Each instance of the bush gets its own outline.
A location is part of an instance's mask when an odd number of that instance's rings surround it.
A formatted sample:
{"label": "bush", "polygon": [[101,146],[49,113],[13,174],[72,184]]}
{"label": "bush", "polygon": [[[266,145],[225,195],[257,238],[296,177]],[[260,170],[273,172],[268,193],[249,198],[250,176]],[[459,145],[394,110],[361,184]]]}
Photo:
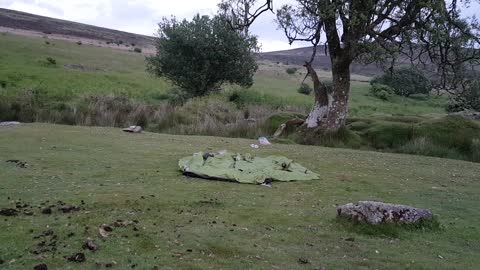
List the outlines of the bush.
{"label": "bush", "polygon": [[55,59],[51,57],[47,57],[46,60],[46,61],[52,65],[56,65],[57,63]]}
{"label": "bush", "polygon": [[135,47],[133,51],[137,53],[142,53],[142,49],[138,47],[136,47],[136,49]]}
{"label": "bush", "polygon": [[297,92],[301,94],[308,95],[310,95],[313,90],[310,86],[311,85],[305,84],[307,83],[302,83],[300,87],[298,88]]}
{"label": "bush", "polygon": [[371,85],[370,92],[372,95],[382,100],[390,100],[395,93],[394,89],[389,86],[375,83]]}
{"label": "bush", "polygon": [[480,80],[475,80],[468,85],[462,93],[456,95],[452,98],[447,106],[447,112],[457,112],[469,110],[478,111],[480,112]]}
{"label": "bush", "polygon": [[394,89],[395,94],[402,96],[408,97],[412,95],[419,94],[429,94],[432,89],[432,85],[430,81],[423,72],[413,67],[402,67],[390,73],[386,73],[383,75],[376,77],[370,82],[372,86],[375,84],[381,84],[386,85]]}
{"label": "bush", "polygon": [[296,73],[298,69],[294,67],[290,67],[286,69],[286,73],[292,75]]}

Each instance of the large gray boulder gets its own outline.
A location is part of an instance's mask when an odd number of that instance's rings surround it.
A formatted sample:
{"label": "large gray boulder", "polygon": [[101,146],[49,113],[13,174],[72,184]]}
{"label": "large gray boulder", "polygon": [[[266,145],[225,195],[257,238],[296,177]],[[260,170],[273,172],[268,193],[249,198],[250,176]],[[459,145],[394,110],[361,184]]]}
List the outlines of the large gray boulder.
{"label": "large gray boulder", "polygon": [[394,204],[372,201],[361,201],[355,204],[351,203],[336,208],[338,217],[346,218],[350,220],[374,225],[383,224],[417,224],[423,221],[432,219],[433,215],[431,211],[427,209],[417,208],[405,205]]}

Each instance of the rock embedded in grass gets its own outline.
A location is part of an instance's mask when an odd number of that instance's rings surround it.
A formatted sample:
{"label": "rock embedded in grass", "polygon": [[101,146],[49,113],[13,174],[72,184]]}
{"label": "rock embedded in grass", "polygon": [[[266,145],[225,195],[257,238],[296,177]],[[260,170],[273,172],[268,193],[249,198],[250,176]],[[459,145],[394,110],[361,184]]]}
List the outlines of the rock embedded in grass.
{"label": "rock embedded in grass", "polygon": [[372,225],[387,224],[402,224],[413,225],[421,223],[421,222],[434,219],[431,211],[427,209],[417,208],[411,206],[371,201],[361,201],[355,204],[350,203],[337,208],[337,217],[345,218],[357,222],[367,223]]}

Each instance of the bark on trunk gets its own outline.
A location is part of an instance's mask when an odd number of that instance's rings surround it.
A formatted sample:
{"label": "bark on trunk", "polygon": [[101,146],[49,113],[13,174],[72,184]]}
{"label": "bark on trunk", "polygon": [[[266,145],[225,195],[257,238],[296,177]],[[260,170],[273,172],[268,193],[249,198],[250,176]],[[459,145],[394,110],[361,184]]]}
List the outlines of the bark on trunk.
{"label": "bark on trunk", "polygon": [[333,78],[333,91],[332,91],[330,104],[326,120],[324,124],[325,130],[329,132],[335,132],[345,126],[346,121],[348,114],[348,106],[350,87],[350,73],[349,64],[334,61],[332,70]]}
{"label": "bark on trunk", "polygon": [[312,79],[314,87],[315,101],[314,106],[312,110],[309,114],[305,122],[307,128],[317,128],[324,120],[327,116],[329,104],[329,99],[326,86],[320,81],[316,72],[312,66],[308,61],[305,65],[307,73]]}
{"label": "bark on trunk", "polygon": [[329,93],[326,86],[319,80],[317,74],[309,62],[305,66],[314,83],[315,103],[305,122],[306,127],[310,129],[317,129],[326,132],[335,132],[344,127],[348,113],[348,103],[350,87],[350,63],[348,60],[332,58],[333,90]]}

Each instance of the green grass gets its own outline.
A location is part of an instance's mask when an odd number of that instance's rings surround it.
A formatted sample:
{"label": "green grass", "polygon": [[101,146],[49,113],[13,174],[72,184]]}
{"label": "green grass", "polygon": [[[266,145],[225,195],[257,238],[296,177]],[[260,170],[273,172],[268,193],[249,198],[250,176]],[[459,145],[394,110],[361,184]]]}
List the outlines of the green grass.
{"label": "green grass", "polygon": [[[168,89],[172,88],[171,84],[163,79],[155,78],[145,72],[145,65],[144,56],[137,53],[77,44],[64,41],[49,40],[50,44],[46,44],[44,39],[18,36],[9,34],[0,36],[0,81],[7,85],[0,91],[12,94],[20,92],[26,89],[35,89],[44,90],[51,97],[62,100],[69,100],[78,95],[105,94],[123,94],[131,97],[149,102],[157,102]],[[350,110],[350,116],[360,117],[372,115],[407,115],[430,114],[444,114],[447,99],[443,97],[433,97],[426,100],[396,97],[390,101],[384,101],[369,95],[370,85],[366,82],[361,82],[369,79],[362,76],[353,75],[352,80]],[[254,84],[251,89],[262,97],[263,104],[275,106],[294,106],[304,108],[310,108],[313,103],[313,97],[299,94],[297,90],[306,72],[299,66],[296,74],[290,75],[285,72],[286,66],[267,62],[260,62],[260,68],[255,78]],[[45,65],[45,61],[48,56],[57,61],[56,66]],[[78,70],[64,67],[73,65],[82,65],[85,70]],[[318,71],[321,78],[328,79],[329,74],[323,71]],[[237,87],[226,87],[228,93],[232,89]]]}
{"label": "green grass", "polygon": [[[55,40],[50,40],[50,45],[45,44],[44,39],[10,35],[0,36],[0,48],[2,52],[0,59],[0,80],[7,83],[6,91],[13,92],[28,89],[43,89],[52,96],[60,99],[85,94],[124,94],[134,97],[150,100],[171,86],[163,80],[151,76],[145,72],[144,56],[136,53],[84,45],[80,46],[75,43]],[[46,66],[42,63],[48,57],[55,59],[57,63],[56,67]],[[83,70],[72,68],[72,64],[84,66]]]}
{"label": "green grass", "polygon": [[[476,269],[480,261],[480,223],[478,197],[480,186],[480,167],[473,163],[444,159],[307,146],[275,144],[255,151],[256,155],[263,156],[271,154],[286,155],[321,175],[321,180],[308,182],[274,183],[273,188],[185,178],[177,170],[177,160],[194,152],[227,149],[231,151],[250,152],[250,140],[212,137],[165,135],[150,133],[135,135],[122,133],[119,129],[32,124],[0,129],[0,207],[13,207],[18,200],[33,206],[34,216],[0,217],[0,259],[4,261],[2,269],[30,269],[38,263],[46,263],[50,269],[94,269],[96,262],[118,262],[114,269],[153,269],[154,265],[161,269],[317,269],[323,267],[330,269]],[[353,227],[336,220],[336,205],[360,200],[378,200],[430,208],[440,223],[440,229],[424,230]],[[80,206],[81,199],[85,201],[84,209],[70,214],[62,214],[55,210],[52,215],[39,214],[37,207],[48,200],[50,205],[59,201]],[[31,253],[44,238],[33,239],[49,228],[57,235],[56,252],[48,252],[38,256]],[[139,221],[134,227],[116,228],[107,239],[101,241],[97,229],[102,223],[110,224],[118,219]],[[100,248],[96,253],[82,250],[81,246],[87,237],[93,238]],[[64,258],[77,252],[85,252],[87,259],[84,263],[69,262]],[[27,168],[19,168],[5,160],[16,159],[29,163]],[[306,258],[311,263],[304,265],[298,263],[299,258]]]}

